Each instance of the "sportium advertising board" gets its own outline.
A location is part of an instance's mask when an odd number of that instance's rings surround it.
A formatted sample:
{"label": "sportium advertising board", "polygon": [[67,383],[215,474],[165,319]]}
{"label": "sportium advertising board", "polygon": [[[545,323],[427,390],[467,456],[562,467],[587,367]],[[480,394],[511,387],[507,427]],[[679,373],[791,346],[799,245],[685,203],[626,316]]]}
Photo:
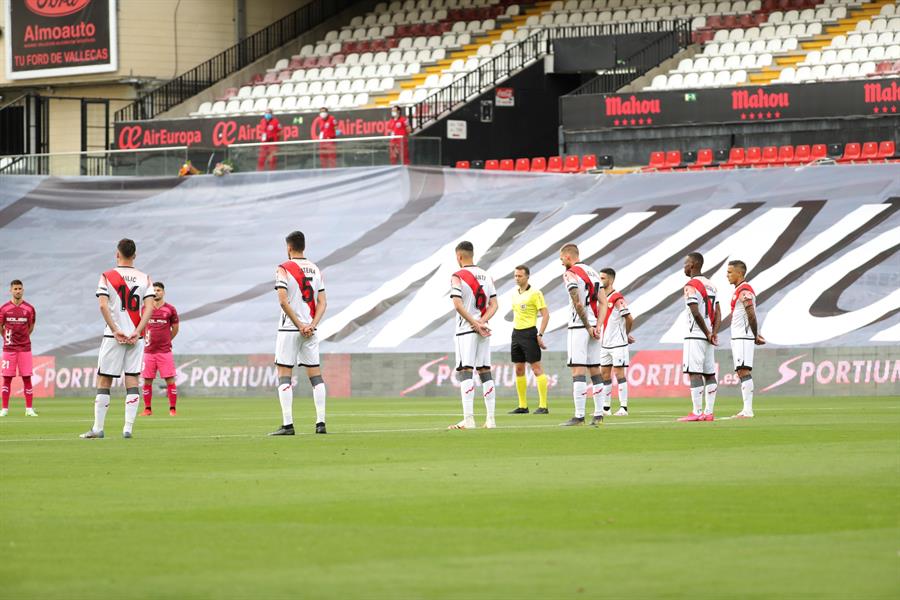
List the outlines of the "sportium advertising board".
{"label": "sportium advertising board", "polygon": [[117,71],[117,59],[116,0],[6,0],[7,8],[5,37],[6,51],[6,73],[8,80],[77,75]]}
{"label": "sportium advertising board", "polygon": [[707,123],[748,123],[856,116],[897,116],[900,112],[900,84],[897,79],[881,79],[794,85],[746,86],[727,88],[621,94],[594,94],[562,97],[562,119],[564,130],[571,131],[650,127]]}

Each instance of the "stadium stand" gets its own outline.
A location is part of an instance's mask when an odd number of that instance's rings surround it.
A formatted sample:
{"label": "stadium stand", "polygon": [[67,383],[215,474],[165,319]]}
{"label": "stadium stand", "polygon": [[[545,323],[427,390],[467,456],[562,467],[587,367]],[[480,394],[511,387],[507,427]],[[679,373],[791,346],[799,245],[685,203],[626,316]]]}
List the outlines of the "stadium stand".
{"label": "stadium stand", "polygon": [[[864,3],[860,0],[762,0],[711,2],[695,0],[640,2],[636,0],[576,0],[545,2],[502,0],[397,0],[378,4],[372,12],[354,17],[347,26],[329,32],[317,43],[304,45],[296,55],[282,57],[263,73],[257,73],[243,86],[228,89],[216,102],[203,102],[192,115],[207,116],[312,110],[322,106],[342,109],[416,104],[539,30],[598,24],[689,19],[695,40],[705,46],[694,58],[685,58],[669,73],[656,75],[644,90],[664,90],[841,79],[889,74],[900,71],[900,18],[895,3],[882,0]],[[497,73],[495,83],[509,74]]]}
{"label": "stadium stand", "polygon": [[730,12],[723,18],[715,15],[707,16],[705,25],[699,27],[702,16],[695,17],[695,41],[704,44],[702,51],[693,57],[682,59],[674,70],[655,76],[645,90],[664,90],[721,87],[745,84],[792,83],[861,78],[896,74],[900,66],[900,15],[895,1],[877,0],[872,2],[833,0],[767,0],[763,2],[735,2],[718,10]]}

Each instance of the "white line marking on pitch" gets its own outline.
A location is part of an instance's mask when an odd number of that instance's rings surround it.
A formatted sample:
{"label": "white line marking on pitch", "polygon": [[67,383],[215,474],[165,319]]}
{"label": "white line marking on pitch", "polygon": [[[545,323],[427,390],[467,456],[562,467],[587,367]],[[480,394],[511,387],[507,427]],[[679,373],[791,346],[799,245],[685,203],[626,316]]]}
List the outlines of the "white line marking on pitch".
{"label": "white line marking on pitch", "polygon": [[[260,438],[269,437],[264,434],[222,434],[218,435],[190,436],[167,436],[159,437],[153,436],[144,439],[159,440],[212,440],[222,438]],[[400,433],[431,432],[447,431],[446,427],[426,428],[378,429],[341,431],[336,435],[355,434]],[[31,442],[80,441],[76,433],[72,436],[49,438],[0,439],[0,443]],[[674,419],[647,421],[626,421],[605,423],[600,429],[611,426],[657,424],[674,422]],[[550,425],[527,425],[498,427],[499,430],[548,429],[559,428],[558,424]],[[299,432],[295,435],[304,436],[316,435],[311,432]],[[134,439],[139,439],[139,433],[137,433]],[[109,437],[116,437],[112,433]]]}

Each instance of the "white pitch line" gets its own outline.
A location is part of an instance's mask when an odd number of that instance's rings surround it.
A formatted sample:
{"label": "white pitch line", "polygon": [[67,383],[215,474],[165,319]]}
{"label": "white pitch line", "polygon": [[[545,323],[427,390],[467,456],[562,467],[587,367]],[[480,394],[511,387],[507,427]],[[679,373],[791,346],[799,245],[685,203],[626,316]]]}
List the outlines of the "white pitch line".
{"label": "white pitch line", "polygon": [[[350,430],[342,431],[336,435],[353,434],[406,433],[447,431],[447,427],[433,427],[429,428],[370,429],[366,430]],[[261,438],[268,437],[264,434],[221,434],[219,435],[189,436],[169,436],[159,437],[151,436],[150,440],[212,440],[222,438]],[[0,443],[33,442],[80,441],[76,433],[72,436],[57,437],[10,439],[0,439]],[[671,423],[675,422],[673,415],[672,419],[647,421],[626,421],[604,423],[602,427],[597,428],[625,425],[637,425]],[[537,425],[501,426],[496,429],[501,430],[548,429],[560,428],[559,424]],[[317,435],[311,432],[298,432],[294,435],[303,436]],[[134,439],[138,439],[140,434],[137,434]],[[111,433],[110,438],[117,436]]]}

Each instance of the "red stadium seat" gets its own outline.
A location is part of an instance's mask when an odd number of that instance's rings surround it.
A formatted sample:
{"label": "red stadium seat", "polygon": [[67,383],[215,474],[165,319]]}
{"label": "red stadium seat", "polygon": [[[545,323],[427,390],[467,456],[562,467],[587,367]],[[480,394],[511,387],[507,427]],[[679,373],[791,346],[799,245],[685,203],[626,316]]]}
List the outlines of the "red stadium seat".
{"label": "red stadium seat", "polygon": [[811,150],[809,145],[799,145],[793,148],[793,157],[790,162],[793,164],[797,164],[810,162],[812,160],[811,155]]}
{"label": "red stadium seat", "polygon": [[514,163],[513,159],[502,159],[500,162],[499,169],[505,171],[513,171],[515,167],[515,163]]}
{"label": "red stadium seat", "polygon": [[892,141],[882,141],[879,145],[878,153],[877,158],[883,160],[891,158],[894,156],[896,150],[895,147],[895,143]]}
{"label": "red stadium seat", "polygon": [[661,169],[665,167],[665,153],[661,151],[656,151],[651,153],[648,165],[651,169]]}
{"label": "red stadium seat", "polygon": [[[793,146],[788,145],[779,147],[777,151],[777,157],[775,162],[781,165],[786,165],[790,164],[794,162],[795,150]],[[808,145],[807,150],[808,152]]]}
{"label": "red stadium seat", "polygon": [[495,159],[485,160],[484,170],[499,170],[500,166],[499,165],[499,161]]}
{"label": "red stadium seat", "polygon": [[455,164],[455,168],[462,169],[469,169],[470,167],[470,163],[469,161],[461,160],[462,161],[457,161]]}
{"label": "red stadium seat", "polygon": [[732,147],[729,154],[727,165],[741,165],[745,164],[745,152],[744,148],[738,147]]}
{"label": "red stadium seat", "polygon": [[827,158],[828,152],[827,145],[823,144],[814,144],[811,149],[811,153],[810,157],[811,161],[814,161],[822,159]]}
{"label": "red stadium seat", "polygon": [[554,156],[549,158],[546,171],[556,173],[561,173],[563,168],[563,162],[562,157],[558,156]]}
{"label": "red stadium seat", "polygon": [[578,173],[580,170],[580,161],[578,155],[568,155],[565,157],[564,168],[564,172],[569,173]]}
{"label": "red stadium seat", "polygon": [[587,154],[582,157],[582,161],[581,165],[582,171],[586,171],[590,170],[597,169],[597,158],[595,154]]}
{"label": "red stadium seat", "polygon": [[839,158],[839,162],[848,162],[860,159],[861,149],[861,145],[857,142],[851,142],[846,145],[844,149],[843,155]]}
{"label": "red stadium seat", "polygon": [[712,165],[713,161],[713,151],[709,148],[699,149],[697,153],[697,158],[695,163],[688,168],[692,170],[702,170],[707,167]]}
{"label": "red stadium seat", "polygon": [[762,153],[760,147],[750,147],[746,149],[745,164],[752,165],[756,165],[760,163],[762,159]]}
{"label": "red stadium seat", "polygon": [[877,160],[878,156],[878,148],[879,146],[877,142],[867,142],[863,144],[861,152],[860,159],[864,161],[870,161]]}
{"label": "red stadium seat", "polygon": [[515,164],[515,171],[520,172],[525,172],[529,171],[531,166],[529,158],[517,158]]}
{"label": "red stadium seat", "polygon": [[676,150],[666,152],[665,158],[665,162],[664,166],[668,169],[673,169],[681,166],[682,159],[681,152]]}
{"label": "red stadium seat", "polygon": [[774,164],[778,162],[778,155],[779,149],[775,146],[765,146],[762,151],[762,157],[761,161],[763,164],[770,165]]}
{"label": "red stadium seat", "polygon": [[547,163],[546,158],[542,157],[534,157],[531,162],[531,172],[545,172],[547,167]]}

